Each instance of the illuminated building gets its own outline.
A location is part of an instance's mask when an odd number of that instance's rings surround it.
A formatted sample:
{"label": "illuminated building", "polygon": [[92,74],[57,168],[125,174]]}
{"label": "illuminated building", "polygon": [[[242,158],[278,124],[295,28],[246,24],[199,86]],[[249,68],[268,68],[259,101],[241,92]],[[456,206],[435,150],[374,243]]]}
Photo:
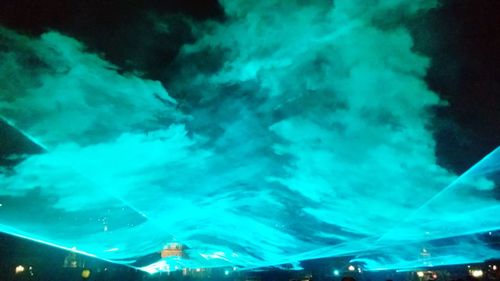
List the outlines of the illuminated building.
{"label": "illuminated building", "polygon": [[161,258],[174,257],[184,257],[186,256],[184,252],[184,246],[178,243],[168,243],[161,251]]}

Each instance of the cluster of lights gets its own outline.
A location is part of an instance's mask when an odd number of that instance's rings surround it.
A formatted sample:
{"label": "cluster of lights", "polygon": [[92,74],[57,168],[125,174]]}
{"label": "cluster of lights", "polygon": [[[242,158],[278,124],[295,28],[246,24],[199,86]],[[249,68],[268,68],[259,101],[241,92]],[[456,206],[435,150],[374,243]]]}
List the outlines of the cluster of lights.
{"label": "cluster of lights", "polygon": [[481,269],[473,269],[469,271],[470,275],[473,277],[478,278],[482,277],[484,273],[483,272]]}
{"label": "cluster of lights", "polygon": [[[471,265],[468,265],[469,273],[472,277],[477,278],[481,278],[484,274],[483,270],[479,269],[471,269]],[[419,278],[423,278],[427,275],[431,275],[433,279],[437,279],[437,273],[429,271],[426,272],[422,271],[415,272]],[[25,272],[25,267],[19,264],[15,269],[15,273],[18,274]],[[82,273],[82,279],[88,279],[90,275],[90,270],[84,269]],[[356,267],[354,265],[350,265],[346,268],[350,271],[356,271]],[[333,269],[333,276],[339,276],[341,272],[337,269]],[[497,271],[497,265],[489,265],[488,267],[492,270]],[[228,276],[232,272],[228,269],[224,270],[224,275]],[[196,268],[195,271],[200,272],[203,270],[200,268]],[[165,266],[165,261],[160,261],[161,265]],[[159,264],[156,264],[156,270],[151,270],[157,272]],[[361,273],[361,269],[359,266],[357,271]],[[238,269],[234,266],[232,269],[234,271]],[[32,267],[30,265],[29,269],[31,274]],[[187,270],[188,269],[184,268],[183,273]],[[177,265],[175,269],[178,269]],[[149,273],[154,273],[153,271]]]}
{"label": "cluster of lights", "polygon": [[[471,266],[469,265],[467,266],[469,273],[469,275],[475,278],[479,278],[483,277],[485,273],[484,272],[482,269],[475,268],[471,268]],[[498,269],[497,265],[490,265],[492,264],[488,265],[488,271],[495,271]]]}
{"label": "cluster of lights", "polygon": [[[25,271],[25,267],[23,265],[19,265],[15,267],[15,274],[20,274],[24,272]],[[35,275],[33,273],[33,267],[31,266],[29,266],[28,271],[29,275],[31,276]]]}
{"label": "cluster of lights", "polygon": [[[348,271],[353,272],[357,271],[358,273],[362,273],[362,271],[361,267],[355,267],[357,266],[350,264],[347,268]],[[337,269],[334,269],[333,271],[333,275],[335,276],[339,276],[341,272]]]}
{"label": "cluster of lights", "polygon": [[[227,277],[231,272],[231,270],[230,269],[226,269],[224,272],[224,273]],[[235,271],[239,268],[236,267],[232,267],[232,271]]]}
{"label": "cluster of lights", "polygon": [[431,277],[433,279],[437,279],[437,277],[438,277],[436,273],[431,271],[423,272],[425,271],[420,271],[416,272],[416,273],[419,278],[424,278],[426,275]]}

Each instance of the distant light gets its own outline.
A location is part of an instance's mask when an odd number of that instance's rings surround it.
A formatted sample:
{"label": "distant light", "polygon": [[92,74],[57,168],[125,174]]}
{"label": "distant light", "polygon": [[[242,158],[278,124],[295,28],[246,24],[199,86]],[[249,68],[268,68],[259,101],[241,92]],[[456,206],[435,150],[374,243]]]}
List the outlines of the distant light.
{"label": "distant light", "polygon": [[196,268],[196,272],[200,272],[202,270],[200,268]]}
{"label": "distant light", "polygon": [[497,270],[497,266],[495,265],[493,265],[492,268],[493,270]]}
{"label": "distant light", "polygon": [[339,275],[339,270],[335,269],[333,272],[334,275],[337,276]]}
{"label": "distant light", "polygon": [[224,273],[225,275],[229,275],[229,270],[225,270]]}
{"label": "distant light", "polygon": [[435,274],[432,275],[433,279],[437,279],[437,274],[433,273]]}
{"label": "distant light", "polygon": [[25,269],[22,265],[18,265],[15,269],[15,273],[18,274],[24,272]]}
{"label": "distant light", "polygon": [[235,271],[237,270],[237,267],[234,267],[232,268],[234,272]]}
{"label": "distant light", "polygon": [[0,207],[2,207],[4,205],[0,203]]}
{"label": "distant light", "polygon": [[89,278],[91,273],[89,269],[84,269],[81,274],[81,276],[83,279],[87,279]]}
{"label": "distant light", "polygon": [[470,272],[471,276],[478,278],[483,276],[483,271],[479,269],[475,270],[471,270]]}
{"label": "distant light", "polygon": [[362,271],[361,267],[358,267],[358,272],[361,273]]}
{"label": "distant light", "polygon": [[349,265],[348,270],[351,271],[355,271],[355,267],[353,265]]}
{"label": "distant light", "polygon": [[467,268],[470,268],[472,266],[468,265],[467,264]]}
{"label": "distant light", "polygon": [[417,274],[417,276],[421,278],[424,277],[424,272],[420,271],[418,271]]}

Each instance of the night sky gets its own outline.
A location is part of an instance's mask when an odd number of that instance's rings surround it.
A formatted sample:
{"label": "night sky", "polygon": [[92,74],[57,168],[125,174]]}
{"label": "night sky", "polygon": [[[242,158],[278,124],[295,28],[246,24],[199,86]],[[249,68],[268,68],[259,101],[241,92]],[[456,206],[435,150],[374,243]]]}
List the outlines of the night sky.
{"label": "night sky", "polygon": [[[250,4],[244,1],[136,1],[4,0],[0,2],[0,50],[4,62],[0,66],[0,116],[0,166],[0,183],[8,187],[0,196],[2,202],[14,202],[25,191],[51,206],[35,215],[65,222],[59,211],[71,216],[89,234],[108,226],[120,229],[142,224],[147,200],[136,193],[135,185],[151,186],[151,193],[182,196],[192,191],[185,208],[173,211],[177,215],[202,210],[218,200],[220,206],[211,215],[237,214],[212,228],[197,230],[179,220],[184,240],[211,246],[226,243],[228,249],[251,256],[249,264],[298,253],[294,249],[274,250],[299,240],[297,247],[319,248],[352,239],[371,239],[400,219],[389,214],[422,206],[446,184],[472,166],[500,145],[500,2],[495,0],[427,1],[415,5],[399,1],[311,1],[310,6],[303,1]],[[233,241],[217,232],[211,237],[211,231],[237,223],[239,216],[251,219],[247,227],[265,225],[262,231],[277,238],[267,252],[257,253],[243,245],[256,237]],[[133,197],[131,208],[97,195],[92,203],[81,195],[65,194],[69,187],[78,190],[90,182],[105,185],[124,174],[129,174],[110,193],[121,203]],[[331,216],[344,210],[354,216],[362,213],[349,205],[368,206],[371,199],[386,202],[401,200],[401,204],[378,215],[378,208],[367,208],[368,220],[381,219],[380,228],[347,221]],[[59,170],[58,160],[64,168],[76,163],[78,172],[93,180],[76,181],[53,189],[52,185],[76,176]],[[115,169],[112,161],[127,153],[122,162],[131,163],[144,156],[145,164]],[[393,197],[374,193],[382,184],[401,185]],[[477,185],[499,198],[498,186],[478,181]],[[11,156],[26,153],[48,155],[29,158],[22,164]],[[167,160],[140,152],[139,148],[172,157]],[[141,249],[154,249],[155,245],[139,245],[129,252],[144,254]],[[347,17],[328,18],[328,11],[338,9]],[[425,195],[414,205],[404,200],[421,193]],[[360,193],[360,199],[348,200],[350,188]],[[6,209],[0,219],[7,221],[16,209]],[[209,214],[193,216],[193,221],[208,221]],[[325,233],[308,236],[308,229],[322,229]],[[99,164],[89,160],[95,154],[103,158]],[[127,213],[130,221],[112,220]],[[333,209],[313,209],[339,202]],[[111,169],[110,175],[103,173],[99,165]],[[416,186],[414,193],[398,192]],[[308,191],[306,185],[311,181],[315,187]],[[26,187],[34,177],[39,182]],[[321,250],[311,256],[326,256]],[[55,238],[65,242],[63,233]],[[153,207],[150,214],[161,212]],[[100,203],[113,207],[102,209]],[[98,220],[98,226],[87,221]],[[128,156],[129,149],[138,151]]]}

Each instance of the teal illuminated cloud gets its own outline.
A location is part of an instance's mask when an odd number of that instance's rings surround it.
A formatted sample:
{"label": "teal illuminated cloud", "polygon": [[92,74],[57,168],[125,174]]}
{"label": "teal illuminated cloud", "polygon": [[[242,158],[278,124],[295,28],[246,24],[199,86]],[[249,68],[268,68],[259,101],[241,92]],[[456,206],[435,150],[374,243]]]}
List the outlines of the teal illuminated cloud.
{"label": "teal illuminated cloud", "polygon": [[[223,22],[207,22],[195,29],[196,41],[183,47],[176,61],[180,66],[177,74],[167,80],[170,96],[160,82],[144,79],[137,73],[122,73],[103,58],[86,50],[78,40],[53,31],[35,39],[2,29],[7,48],[1,52],[0,70],[13,78],[1,80],[0,107],[2,117],[28,137],[45,148],[43,153],[26,156],[23,161],[0,174],[1,231],[84,251],[105,259],[131,262],[138,257],[157,252],[167,243],[178,242],[188,246],[187,258],[160,262],[143,269],[148,271],[165,270],[167,264],[190,267],[234,265],[250,268],[296,262],[301,260],[342,255],[356,255],[372,269],[421,266],[418,256],[423,243],[433,243],[436,260],[444,262],[456,248],[441,247],[438,240],[498,229],[500,225],[492,216],[499,208],[494,195],[498,181],[498,150],[468,173],[459,177],[437,164],[432,108],[447,105],[423,82],[430,60],[413,51],[413,39],[401,23],[402,16],[414,15],[436,6],[435,1],[372,1],[371,5],[348,0],[331,3],[316,1],[306,4],[301,1],[222,1],[227,17]],[[455,243],[469,249],[477,245],[486,250],[482,256],[457,253],[454,262],[493,257],[496,252],[472,236]],[[220,62],[208,70],[192,58]],[[468,202],[471,212],[461,212],[464,202]],[[479,225],[468,224],[472,220],[479,220]]]}
{"label": "teal illuminated cloud", "polygon": [[7,118],[17,127],[28,132],[45,145],[52,146],[69,141],[84,144],[97,142],[116,137],[125,132],[151,130],[166,122],[171,122],[181,117],[175,110],[175,100],[170,97],[160,82],[142,79],[134,74],[119,74],[117,68],[97,55],[85,52],[82,44],[73,38],[54,32],[48,32],[35,39],[29,38],[1,28],[0,35],[6,50],[1,53],[0,68],[3,77],[9,78],[0,80],[2,90],[0,106],[3,118]]}

